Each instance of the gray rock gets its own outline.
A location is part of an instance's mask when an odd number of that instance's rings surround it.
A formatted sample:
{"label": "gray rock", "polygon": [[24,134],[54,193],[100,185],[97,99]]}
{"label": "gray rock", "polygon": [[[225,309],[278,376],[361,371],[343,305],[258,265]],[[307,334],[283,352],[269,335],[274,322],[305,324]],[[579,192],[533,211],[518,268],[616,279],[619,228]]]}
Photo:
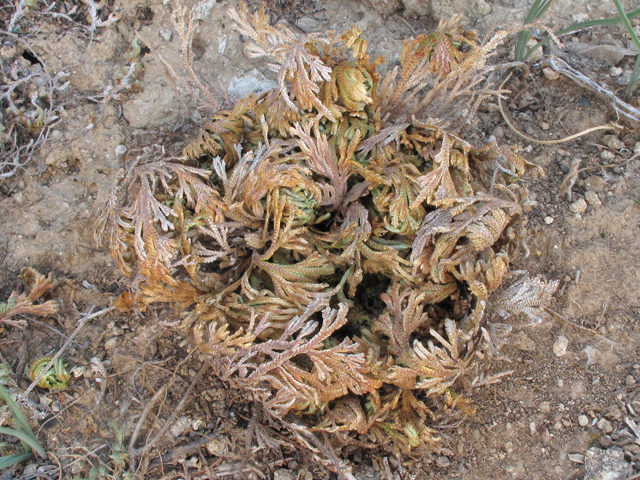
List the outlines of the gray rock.
{"label": "gray rock", "polygon": [[584,480],[624,480],[631,475],[632,469],[632,465],[628,463],[624,460],[624,453],[622,449],[615,446],[607,450],[602,450],[598,448],[590,448],[587,452],[584,459],[585,469],[585,475]]}
{"label": "gray rock", "polygon": [[274,480],[293,480],[294,477],[291,471],[287,469],[282,468],[277,470],[274,473]]}
{"label": "gray rock", "polygon": [[598,176],[589,176],[585,181],[585,188],[587,191],[602,192],[608,187],[607,183],[602,177]]}
{"label": "gray rock", "polygon": [[612,151],[608,150],[603,150],[600,154],[601,158],[606,161],[609,162],[611,162],[615,160],[615,155]]}
{"label": "gray rock", "polygon": [[597,427],[602,431],[607,434],[611,433],[613,431],[613,427],[611,423],[607,420],[608,419],[602,418],[597,422]]}
{"label": "gray rock", "polygon": [[593,207],[598,207],[602,205],[602,203],[600,199],[599,198],[597,193],[593,191],[586,191],[585,194],[585,199],[587,203]]}
{"label": "gray rock", "polygon": [[316,32],[322,30],[322,23],[315,19],[310,17],[303,17],[296,22],[297,26],[301,28],[304,32]]}
{"label": "gray rock", "polygon": [[583,464],[584,462],[584,455],[580,454],[568,454],[568,459],[572,462],[580,464]]}
{"label": "gray rock", "polygon": [[206,18],[214,7],[216,3],[215,0],[209,0],[205,1],[202,1],[197,4],[196,5],[193,11],[193,16],[195,20],[205,20]]}
{"label": "gray rock", "polygon": [[162,28],[158,31],[158,35],[165,41],[168,42],[172,40],[173,33],[171,29],[166,28]]}
{"label": "gray rock", "polygon": [[127,147],[124,145],[118,145],[115,149],[115,153],[117,161],[119,162],[123,162],[124,156],[125,155],[127,151]]}
{"label": "gray rock", "polygon": [[243,77],[233,77],[228,88],[228,92],[237,98],[242,98],[251,93],[262,93],[279,87],[277,83],[268,79],[260,72],[256,69],[254,69]]}
{"label": "gray rock", "polygon": [[489,14],[493,11],[491,7],[485,0],[450,0],[446,2],[439,0],[401,0],[404,7],[404,15],[411,17],[417,17],[433,15],[437,21],[443,18],[449,19],[456,14],[462,14],[464,18],[472,22]]}
{"label": "gray rock", "polygon": [[617,136],[613,135],[607,135],[603,137],[603,140],[608,147],[615,150],[620,150],[626,147],[626,146]]}
{"label": "gray rock", "polygon": [[365,3],[369,4],[369,6],[377,11],[383,18],[387,18],[391,15],[397,11],[402,8],[402,4],[401,0],[365,0]]}
{"label": "gray rock", "polygon": [[613,45],[593,45],[589,43],[576,42],[572,42],[567,44],[566,48],[571,52],[593,60],[602,62],[603,61],[610,65],[614,65],[621,61],[626,56],[632,56],[636,54],[636,51]]}

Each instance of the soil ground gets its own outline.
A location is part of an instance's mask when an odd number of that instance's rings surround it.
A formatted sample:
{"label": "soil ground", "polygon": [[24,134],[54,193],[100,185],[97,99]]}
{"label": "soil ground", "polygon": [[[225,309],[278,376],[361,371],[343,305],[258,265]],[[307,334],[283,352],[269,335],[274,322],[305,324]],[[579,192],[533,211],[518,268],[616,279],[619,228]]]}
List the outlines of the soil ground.
{"label": "soil ground", "polygon": [[[625,161],[640,150],[638,124],[613,133],[599,131],[566,143],[545,146],[519,138],[505,123],[495,100],[483,103],[475,126],[464,133],[467,141],[480,146],[495,137],[500,143],[522,145],[526,156],[546,169],[546,176],[529,186],[538,204],[528,215],[527,255],[512,267],[561,281],[547,323],[532,325],[514,318],[502,352],[511,361],[494,364],[494,372],[512,369],[514,373],[500,382],[471,392],[478,414],[457,425],[441,427],[443,451],[418,459],[399,460],[383,452],[355,451],[348,456],[356,478],[511,479],[583,478],[581,458],[589,447],[619,445],[636,473],[640,471],[640,449],[624,419],[640,420],[640,160]],[[52,75],[66,69],[69,86],[55,96],[60,115],[44,144],[25,167],[0,182],[0,300],[25,287],[18,274],[27,265],[61,280],[52,296],[62,305],[56,317],[30,318],[26,329],[4,326],[0,334],[0,355],[10,365],[18,386],[29,385],[23,370],[36,359],[59,351],[85,313],[109,307],[127,284],[105,248],[96,247],[93,239],[95,211],[104,201],[116,174],[147,147],[158,143],[176,156],[214,111],[168,74],[167,64],[184,80],[179,34],[170,17],[175,2],[108,0],[99,14],[103,22],[114,12],[120,19],[91,33],[85,2],[42,2],[17,22],[13,32],[28,43]],[[76,371],[68,389],[54,393],[38,389],[31,395],[35,432],[52,457],[3,471],[1,478],[87,478],[91,466],[107,468],[102,478],[117,478],[112,456],[119,448],[111,420],[123,430],[125,451],[141,416],[145,419],[135,442],[137,467],[148,478],[333,478],[302,452],[245,448],[246,432],[255,429],[259,411],[241,393],[227,389],[189,348],[189,342],[170,326],[174,312],[163,306],[138,316],[113,310],[88,321],[77,333],[63,357]],[[300,31],[344,30],[355,23],[364,33],[374,57],[384,53],[390,66],[398,61],[403,39],[437,25],[434,16],[421,16],[420,2],[380,2],[378,7],[347,0],[285,1],[273,2],[273,13]],[[554,139],[616,120],[613,111],[591,93],[563,77],[550,79],[533,63],[527,76],[509,82],[505,108],[513,124],[533,138]],[[275,80],[262,60],[248,60],[225,12],[235,1],[204,1],[194,45],[194,66],[221,105],[232,105],[240,78],[268,84]],[[634,56],[580,55],[578,45],[632,48],[620,25],[580,32],[562,39],[567,49],[552,48],[582,73],[615,91],[633,67]],[[465,2],[469,24],[484,33],[493,25],[502,26],[524,19],[526,5],[508,0]],[[547,22],[554,27],[613,14],[614,8],[558,0]],[[0,33],[2,66],[6,70],[39,68],[17,37]],[[143,46],[136,75],[141,87],[104,95],[123,75],[134,37]],[[587,170],[581,172],[569,199],[559,191],[562,183],[576,157]],[[6,29],[15,8],[7,1],[0,11]],[[512,41],[499,49],[495,62],[506,61]],[[146,418],[142,413],[152,399],[159,400]],[[156,435],[166,421],[173,423],[166,434]],[[115,154],[118,146],[126,146],[126,155]],[[189,387],[197,395],[184,395]]]}

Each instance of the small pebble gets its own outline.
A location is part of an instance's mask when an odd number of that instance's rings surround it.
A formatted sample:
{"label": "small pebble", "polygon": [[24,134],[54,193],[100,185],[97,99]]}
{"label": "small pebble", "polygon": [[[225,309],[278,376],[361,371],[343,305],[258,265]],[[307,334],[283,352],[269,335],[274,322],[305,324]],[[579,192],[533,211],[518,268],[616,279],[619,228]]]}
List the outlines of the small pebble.
{"label": "small pebble", "polygon": [[274,480],[293,480],[294,477],[292,472],[291,471],[287,469],[282,468],[275,471],[273,476]]}
{"label": "small pebble", "polygon": [[619,67],[611,67],[609,70],[609,75],[611,75],[613,77],[619,77],[621,74],[622,76],[622,69]]}
{"label": "small pebble", "polygon": [[628,375],[626,378],[625,383],[627,386],[634,385],[637,383],[637,382],[633,376],[632,375]]}
{"label": "small pebble", "polygon": [[214,455],[217,457],[224,455],[229,449],[229,447],[225,441],[221,438],[216,438],[207,443],[206,448],[210,455]]}
{"label": "small pebble", "polygon": [[639,141],[635,143],[634,150],[634,154],[640,154],[640,141]]}
{"label": "small pebble", "polygon": [[550,216],[546,216],[544,219],[545,223],[549,225],[553,223],[554,222],[554,218]]}
{"label": "small pebble", "polygon": [[603,139],[606,145],[610,148],[616,150],[620,150],[626,147],[626,146],[617,136],[613,135],[608,135],[603,138]]}
{"label": "small pebble", "polygon": [[617,405],[613,404],[608,410],[606,414],[615,420],[619,421],[622,419],[623,415],[620,409]]}
{"label": "small pebble", "polygon": [[120,162],[122,162],[122,161],[127,150],[127,147],[124,145],[118,145],[115,149],[116,160]]}
{"label": "small pebble", "polygon": [[602,159],[608,162],[612,162],[615,158],[615,154],[609,150],[603,150],[600,155]]}
{"label": "small pebble", "polygon": [[587,97],[584,96],[580,98],[579,101],[580,106],[585,107],[590,107],[591,105],[590,99]]}
{"label": "small pebble", "polygon": [[574,202],[570,205],[570,210],[574,213],[581,214],[586,212],[587,208],[587,203],[584,198],[580,198]]}
{"label": "small pebble", "polygon": [[74,378],[79,378],[84,375],[87,369],[87,367],[77,365],[71,369],[71,374],[72,374]]}
{"label": "small pebble", "polygon": [[30,464],[25,467],[23,472],[23,476],[32,477],[37,477],[37,466],[36,464]]}
{"label": "small pebble", "polygon": [[584,462],[584,455],[580,454],[568,454],[568,459],[572,462],[580,464],[583,464]]}
{"label": "small pebble", "polygon": [[529,426],[530,432],[530,433],[532,436],[536,434],[537,432],[537,428],[535,422],[530,422]]}
{"label": "small pebble", "polygon": [[115,348],[117,344],[117,338],[114,337],[106,341],[104,346],[105,350],[111,350]]}
{"label": "small pebble", "polygon": [[602,205],[602,203],[596,192],[592,191],[586,191],[585,194],[585,199],[586,201],[590,206],[597,207]]}
{"label": "small pebble", "polygon": [[172,40],[173,33],[171,29],[166,28],[162,28],[158,31],[158,35],[165,41],[168,42]]}
{"label": "small pebble", "polygon": [[[537,48],[532,52],[531,53],[528,61],[532,63],[538,62],[542,60],[543,54],[543,49],[541,48]],[[533,38],[530,38],[527,42],[526,46],[528,50],[532,48],[537,44],[537,40]]]}
{"label": "small pebble", "polygon": [[623,168],[619,166],[616,166],[612,168],[612,172],[615,174],[619,175],[625,172]]}
{"label": "small pebble", "polygon": [[602,177],[598,176],[590,176],[585,179],[585,188],[587,191],[602,192],[607,188],[607,183]]}
{"label": "small pebble", "polygon": [[546,401],[544,401],[540,403],[538,408],[541,412],[546,413],[550,412],[551,409],[550,402]]}
{"label": "small pebble", "polygon": [[600,436],[599,441],[600,445],[605,449],[607,449],[613,445],[613,441],[609,435],[604,435]]}
{"label": "small pebble", "polygon": [[566,354],[567,352],[568,340],[564,335],[560,335],[555,342],[553,346],[553,350],[554,354],[558,357],[560,357]]}
{"label": "small pebble", "polygon": [[622,75],[623,71],[623,69],[618,67],[612,66],[609,71],[609,74],[613,77],[618,77]]}
{"label": "small pebble", "polygon": [[436,465],[440,468],[444,468],[449,467],[451,462],[449,458],[445,456],[438,456],[436,460]]}
{"label": "small pebble", "polygon": [[578,418],[578,422],[581,427],[584,427],[588,425],[589,421],[587,416],[585,415],[580,415]]}
{"label": "small pebble", "polygon": [[541,122],[540,124],[540,128],[545,131],[549,130],[550,128],[550,124],[546,122]]}
{"label": "small pebble", "polygon": [[560,74],[551,68],[547,67],[543,69],[543,73],[545,77],[549,80],[557,80],[560,76]]}
{"label": "small pebble", "polygon": [[611,433],[613,431],[613,427],[611,423],[607,420],[608,419],[602,418],[597,422],[597,427],[603,432],[607,434]]}

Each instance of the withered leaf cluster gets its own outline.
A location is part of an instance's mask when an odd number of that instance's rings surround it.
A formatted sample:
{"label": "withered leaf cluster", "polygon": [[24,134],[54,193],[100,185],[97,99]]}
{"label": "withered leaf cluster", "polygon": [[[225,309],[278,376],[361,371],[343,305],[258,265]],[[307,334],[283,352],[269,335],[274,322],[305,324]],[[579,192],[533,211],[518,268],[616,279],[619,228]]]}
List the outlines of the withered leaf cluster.
{"label": "withered leaf cluster", "polygon": [[435,33],[404,41],[400,65],[382,76],[377,70],[385,59],[370,60],[366,43],[356,26],[344,33],[295,35],[284,26],[272,26],[263,11],[228,10],[237,30],[249,39],[247,54],[269,58],[280,88],[240,100],[232,110],[220,111],[178,160],[166,160],[162,147],[150,147],[134,168],[120,174],[100,217],[100,229],[122,271],[135,280],[139,309],[153,302],[172,302],[182,314],[181,323],[203,353],[210,355],[221,378],[251,393],[269,414],[282,420],[293,415],[311,431],[330,432],[343,443],[393,444],[403,451],[438,440],[432,426],[450,411],[472,412],[472,404],[460,395],[481,360],[496,350],[485,321],[488,295],[504,284],[528,193],[517,181],[529,170],[538,170],[510,148],[493,144],[477,149],[436,118],[459,124],[472,117],[481,99],[496,92],[479,85],[488,70],[487,58],[506,33],[500,32],[484,43],[458,26],[457,19],[441,24]]}

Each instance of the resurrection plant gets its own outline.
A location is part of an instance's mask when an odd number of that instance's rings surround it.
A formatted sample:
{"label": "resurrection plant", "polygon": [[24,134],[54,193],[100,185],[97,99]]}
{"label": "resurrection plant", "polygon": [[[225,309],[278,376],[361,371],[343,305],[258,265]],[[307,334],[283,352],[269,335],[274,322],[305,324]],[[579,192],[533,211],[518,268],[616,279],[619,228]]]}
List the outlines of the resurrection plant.
{"label": "resurrection plant", "polygon": [[[327,431],[336,443],[372,446],[390,443],[397,452],[438,445],[434,427],[458,412],[473,413],[472,402],[462,396],[465,388],[478,383],[484,361],[498,352],[490,320],[497,305],[490,305],[490,295],[504,283],[522,231],[527,194],[519,179],[539,169],[506,146],[474,147],[451,129],[471,122],[481,100],[498,92],[486,87],[487,59],[508,32],[499,32],[483,42],[459,26],[459,17],[440,24],[437,32],[404,41],[400,63],[383,76],[377,71],[384,59],[369,60],[366,41],[355,26],[344,33],[295,35],[285,27],[272,25],[262,9],[252,14],[231,8],[228,13],[240,33],[250,39],[245,49],[250,57],[269,57],[280,88],[241,99],[232,110],[218,112],[180,159],[167,159],[161,146],[149,147],[130,170],[121,172],[100,214],[98,236],[106,240],[122,272],[131,278],[139,310],[154,302],[172,302],[182,314],[178,323],[216,366],[216,373],[227,382],[252,394],[270,416],[283,420],[312,449],[308,434]],[[554,289],[538,283],[544,294],[525,295],[503,308],[527,312],[546,301]]]}

